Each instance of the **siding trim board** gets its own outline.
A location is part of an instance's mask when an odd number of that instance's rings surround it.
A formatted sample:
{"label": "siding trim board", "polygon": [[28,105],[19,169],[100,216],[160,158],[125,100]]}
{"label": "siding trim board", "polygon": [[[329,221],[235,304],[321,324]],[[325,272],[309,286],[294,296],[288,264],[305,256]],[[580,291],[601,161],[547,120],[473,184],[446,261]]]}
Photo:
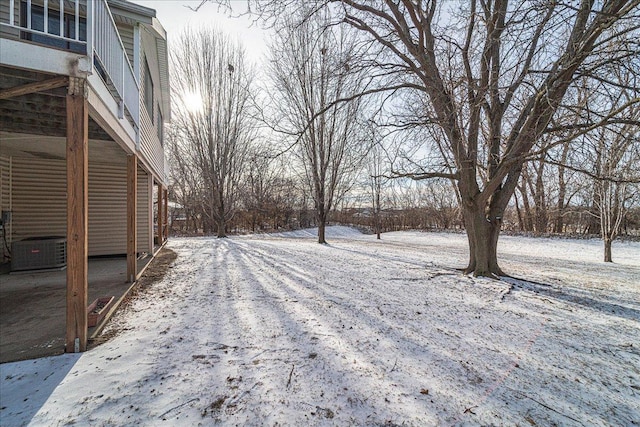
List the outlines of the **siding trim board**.
{"label": "siding trim board", "polygon": [[138,253],[152,253],[152,247],[149,246],[149,227],[148,225],[150,221],[149,214],[148,184],[149,180],[149,175],[139,165],[138,169],[137,186],[137,249]]}

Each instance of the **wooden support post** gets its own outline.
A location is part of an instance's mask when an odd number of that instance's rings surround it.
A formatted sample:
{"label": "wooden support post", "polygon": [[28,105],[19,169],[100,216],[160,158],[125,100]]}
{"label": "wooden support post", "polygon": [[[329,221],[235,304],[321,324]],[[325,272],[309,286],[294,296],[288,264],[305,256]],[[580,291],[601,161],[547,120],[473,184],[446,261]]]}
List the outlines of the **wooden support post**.
{"label": "wooden support post", "polygon": [[69,80],[69,86],[66,102],[67,141],[66,146],[67,194],[67,285],[66,308],[66,352],[86,351],[87,341],[88,245],[88,108],[86,88],[86,80],[72,77]]}
{"label": "wooden support post", "polygon": [[164,225],[165,229],[164,234],[164,240],[165,242],[168,238],[169,231],[168,218],[168,190],[164,188]]}
{"label": "wooden support post", "polygon": [[158,245],[162,245],[164,240],[163,239],[163,221],[164,217],[163,208],[164,207],[162,185],[158,183],[158,191],[157,196],[158,202],[157,209],[158,213],[157,222],[157,227]]}
{"label": "wooden support post", "polygon": [[137,156],[134,154],[127,157],[127,279],[131,284],[136,280],[137,270],[137,171],[138,167],[137,162]]}
{"label": "wooden support post", "polygon": [[152,254],[154,253],[154,243],[155,237],[154,233],[153,212],[154,202],[153,204],[154,184],[154,179],[152,174],[148,174],[147,195],[148,199],[147,208],[147,213],[146,222],[148,234],[148,243],[147,241],[148,252]]}

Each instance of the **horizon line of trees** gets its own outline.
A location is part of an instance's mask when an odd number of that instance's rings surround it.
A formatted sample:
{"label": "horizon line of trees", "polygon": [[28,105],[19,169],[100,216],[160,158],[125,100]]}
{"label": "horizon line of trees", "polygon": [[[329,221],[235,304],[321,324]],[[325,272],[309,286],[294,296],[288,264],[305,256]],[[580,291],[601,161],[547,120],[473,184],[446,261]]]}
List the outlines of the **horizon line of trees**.
{"label": "horizon line of trees", "polygon": [[[424,196],[434,194],[433,190],[411,188],[403,191],[393,191],[387,188],[389,195],[385,193],[376,219],[376,206],[367,194],[341,201],[336,208],[328,213],[327,223],[351,225],[372,233],[408,230],[464,230],[464,222],[453,196],[445,194],[436,200]],[[304,186],[296,184],[294,180],[277,178],[259,198],[259,190],[250,186],[244,189],[239,197],[239,206],[233,219],[227,227],[230,234],[265,233],[318,227],[310,196],[304,192]],[[513,203],[507,208],[503,222],[503,230],[532,236],[601,237],[601,225],[593,203],[565,204],[561,213],[548,202],[540,206],[528,203],[526,209]],[[217,233],[217,224],[208,217],[202,209],[203,203],[197,197],[189,200],[180,197],[170,185],[170,199],[176,201],[177,205],[170,209],[170,229],[173,235],[212,235]],[[625,210],[620,225],[620,236],[630,238],[640,237],[640,205]],[[558,215],[562,215],[562,229],[557,229]],[[545,222],[540,221],[540,217],[546,218]]]}

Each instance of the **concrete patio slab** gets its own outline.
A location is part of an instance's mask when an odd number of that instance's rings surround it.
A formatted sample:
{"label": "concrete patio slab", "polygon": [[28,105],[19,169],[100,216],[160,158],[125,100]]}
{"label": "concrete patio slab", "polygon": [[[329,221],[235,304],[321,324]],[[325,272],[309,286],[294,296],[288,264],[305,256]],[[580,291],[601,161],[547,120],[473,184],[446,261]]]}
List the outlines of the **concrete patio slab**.
{"label": "concrete patio slab", "polygon": [[[66,270],[40,272],[25,272],[0,275],[0,363],[54,355],[64,353],[66,304]],[[126,258],[122,257],[90,259],[88,265],[88,303],[101,296],[114,296],[116,301],[130,288],[131,284],[126,282]],[[150,256],[138,261],[138,268],[141,272],[152,259]],[[91,336],[95,328],[89,328],[88,335]]]}

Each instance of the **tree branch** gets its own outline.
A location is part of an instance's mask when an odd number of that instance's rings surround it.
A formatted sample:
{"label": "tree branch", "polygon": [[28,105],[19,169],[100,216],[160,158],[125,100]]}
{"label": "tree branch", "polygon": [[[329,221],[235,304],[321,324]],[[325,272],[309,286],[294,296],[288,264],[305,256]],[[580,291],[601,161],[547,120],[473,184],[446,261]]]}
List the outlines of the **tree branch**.
{"label": "tree branch", "polygon": [[403,178],[409,178],[413,180],[417,181],[436,178],[440,178],[458,180],[460,176],[459,172],[448,173],[446,172],[435,172],[413,173],[402,173],[392,170],[390,176],[382,175],[386,178],[392,179]]}

